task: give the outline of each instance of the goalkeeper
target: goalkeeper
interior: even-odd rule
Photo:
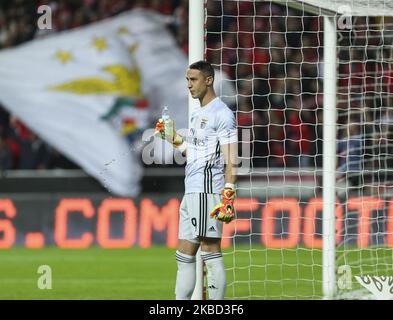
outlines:
[[[177,299],[190,299],[194,290],[196,279],[196,252],[201,246],[201,257],[205,264],[207,269],[208,288],[209,298],[215,300],[224,300],[226,285],[226,277],[221,249],[221,240],[223,223],[230,223],[235,217],[234,202],[235,196],[237,141],[237,135],[235,118],[232,111],[216,95],[213,88],[214,76],[214,69],[207,61],[199,61],[190,65],[186,75],[189,90],[193,99],[199,99],[200,105],[191,115],[191,123],[186,140],[177,134],[172,119],[165,121],[161,119],[157,122],[156,129],[160,134],[161,138],[171,142],[173,146],[187,157],[185,177],[185,193],[180,206],[179,233],[179,242],[176,254],[176,258],[178,266],[175,294]]]

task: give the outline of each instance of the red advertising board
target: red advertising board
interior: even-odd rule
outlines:
[[[111,198],[96,194],[80,197],[48,196],[35,199],[31,196],[5,197],[0,199],[0,248],[9,248],[16,245],[23,245],[30,248],[39,248],[49,244],[64,248],[85,248],[95,245],[105,248],[129,248],[135,246],[147,248],[154,244],[164,244],[171,248],[177,245],[178,213],[181,195],[172,197],[148,195],[134,199],[124,198]],[[322,219],[323,203],[321,198],[298,199],[294,198],[237,198],[236,203],[238,219],[224,226],[222,246],[227,248],[235,243],[255,241],[268,248],[291,248],[301,245],[308,248],[322,248]],[[336,242],[340,243],[349,238],[355,246],[364,248],[376,243],[393,248],[393,202],[389,199],[372,197],[351,198],[336,203]]]

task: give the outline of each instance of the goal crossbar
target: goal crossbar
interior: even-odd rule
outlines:
[[[328,1],[324,0],[274,0],[272,1],[278,4],[285,5],[294,9],[303,10],[310,13],[329,16],[337,14],[341,15],[362,16],[393,16],[393,2],[386,0],[332,0]]]

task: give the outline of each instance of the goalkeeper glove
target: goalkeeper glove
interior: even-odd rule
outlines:
[[[170,117],[165,124],[164,119],[159,119],[157,123],[156,124],[155,130],[163,140],[167,140],[170,143],[181,152],[184,152],[186,148],[186,144],[181,136],[176,132],[175,127],[173,120]]]
[[[222,192],[222,198],[220,203],[214,207],[213,211],[210,213],[210,217],[211,217],[224,222],[228,224],[230,222],[235,218],[234,199],[235,201],[236,195],[235,190],[231,188],[225,188]]]

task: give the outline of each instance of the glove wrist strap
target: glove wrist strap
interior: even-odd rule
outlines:
[[[229,188],[234,190],[235,188],[235,184],[229,183],[225,183],[224,189],[225,188]]]
[[[179,150],[182,154],[187,148],[186,141],[185,143],[184,141],[183,143],[176,147],[178,151]]]

